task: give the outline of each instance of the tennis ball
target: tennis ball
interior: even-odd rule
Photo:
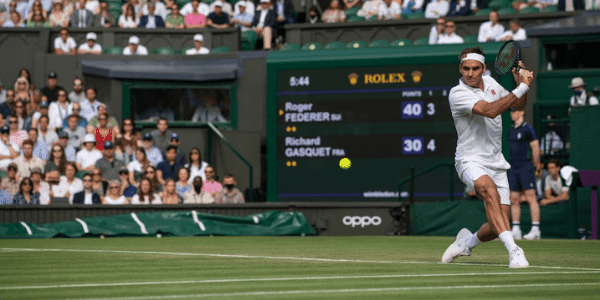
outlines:
[[[342,158],[339,163],[340,167],[341,168],[345,170],[350,168],[351,166],[351,161],[347,158]]]

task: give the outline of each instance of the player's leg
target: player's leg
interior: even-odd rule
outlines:
[[[520,202],[521,194],[520,192],[511,190],[510,193],[510,198],[511,202],[510,209],[511,207],[512,225],[511,233],[514,239],[521,239],[520,219],[521,215]]]
[[[501,206],[501,199],[496,185],[489,175],[483,175],[474,181],[475,190],[484,201],[487,219],[495,233],[499,235],[506,231],[509,231],[509,217],[503,213]]]
[[[478,245],[479,243],[486,242],[496,239],[499,236],[495,232],[492,226],[489,222],[487,222],[481,226],[479,230],[475,233],[473,238],[471,240],[467,240],[467,246],[471,249]],[[511,215],[511,206],[502,204],[501,207],[502,212],[507,216]]]
[[[272,28],[268,26],[265,26],[262,31],[263,37],[263,48],[266,50],[271,49],[272,45],[271,43],[272,35]]]
[[[539,204],[536,197],[535,190],[533,189],[529,189],[524,192],[526,197],[527,202],[530,208],[532,221],[532,226],[531,231],[526,235],[522,238],[529,239],[541,239],[541,232],[539,228],[540,220],[540,209]]]

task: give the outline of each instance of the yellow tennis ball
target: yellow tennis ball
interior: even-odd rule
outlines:
[[[348,158],[344,158],[340,160],[339,164],[341,168],[345,170],[350,168],[351,166],[351,162]]]

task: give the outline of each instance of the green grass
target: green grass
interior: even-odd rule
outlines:
[[[596,241],[562,240],[518,241],[532,266],[527,269],[512,270],[507,267],[508,253],[498,240],[482,244],[475,249],[471,257],[459,257],[454,264],[438,264],[444,251],[454,239],[445,237],[206,237],[200,238],[174,237],[161,239],[153,238],[62,239],[44,240],[0,240],[0,299],[84,299],[97,298],[172,299],[176,296],[187,299],[203,298],[232,299],[512,299],[600,299],[600,243]],[[25,251],[21,249],[55,249],[40,251]],[[88,286],[58,286],[83,284]]]

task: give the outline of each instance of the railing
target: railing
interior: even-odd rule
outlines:
[[[454,167],[454,162],[443,162],[445,163],[440,163],[425,169],[416,174],[415,173],[415,166],[410,166],[409,171],[410,175],[397,183],[398,192],[399,192],[398,201],[401,202],[402,200],[402,188],[405,183],[409,182],[409,200],[412,205],[414,202],[414,185],[415,179],[423,175],[431,172],[439,168],[444,167],[449,167],[450,185],[450,200],[453,201],[454,199],[454,176],[455,172]]]
[[[231,145],[227,139],[225,139],[221,132],[210,122],[208,122],[208,128],[210,128],[234,153],[239,158],[248,166],[249,172],[249,189],[248,202],[253,202],[253,168],[251,164]],[[207,138],[207,160],[211,161],[210,160],[211,156],[211,135],[208,131]]]

